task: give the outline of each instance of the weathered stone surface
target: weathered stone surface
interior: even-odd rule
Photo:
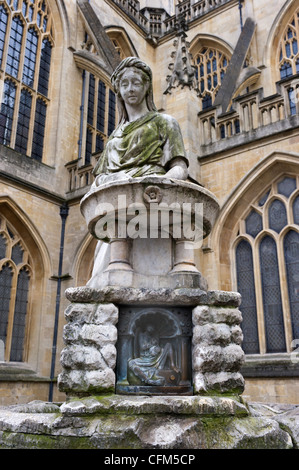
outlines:
[[[175,288],[177,289],[163,288],[152,289],[148,288],[136,288],[126,287],[110,286],[97,289],[86,287],[76,287],[66,289],[65,293],[66,297],[70,302],[79,303],[108,303],[130,305],[142,304],[145,305],[175,305],[179,306],[184,305],[196,306],[201,305],[239,307],[241,301],[241,297],[239,293],[222,291],[210,291],[206,292],[197,288]]]
[[[210,310],[211,321],[215,323],[225,323],[229,325],[238,325],[241,323],[242,319],[242,315],[239,309],[234,308],[212,307]]]
[[[230,393],[241,394],[244,392],[245,382],[243,376],[238,372],[226,372],[222,371],[217,373],[209,372],[205,374],[205,378],[206,388],[207,392]]]
[[[299,405],[275,407],[262,404],[248,404],[230,397],[128,397],[113,395],[107,395],[102,397],[92,396],[63,403],[60,407],[56,405],[46,413],[48,404],[34,403],[17,407],[8,407],[0,409],[0,448],[5,449],[14,448],[23,449],[138,449],[283,449],[298,448]]]
[[[58,376],[58,384],[59,390],[69,394],[77,394],[90,392],[103,393],[114,391],[115,385],[116,346],[117,336],[117,329],[115,325],[118,320],[118,308],[112,304],[108,304],[74,303],[67,307],[65,314],[66,319],[68,323],[64,327],[63,337],[66,346],[61,353],[61,364],[63,369],[62,373]]]

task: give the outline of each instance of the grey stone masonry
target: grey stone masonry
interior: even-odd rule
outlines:
[[[240,325],[242,319],[241,312],[236,307],[198,306],[192,310],[193,334],[192,342],[193,378],[194,393],[199,394],[227,393],[240,394],[244,391],[244,381],[243,377],[239,371],[244,361],[245,356],[241,346],[243,337]]]
[[[244,389],[244,379],[240,372],[244,359],[244,353],[241,346],[243,337],[240,325],[242,318],[239,308],[240,295],[232,292],[212,291],[205,293],[196,289],[162,290],[133,289],[134,298],[139,300],[139,304],[168,305],[174,303],[189,306],[192,313],[192,370],[193,394],[198,395],[240,395]],[[132,304],[131,300],[132,293],[130,289],[119,288],[95,290],[82,287],[66,291],[67,298],[72,302],[65,311],[66,324],[63,335],[65,346],[61,354],[61,363],[63,370],[58,379],[59,389],[70,396],[94,394],[115,393],[115,374],[117,350],[116,351],[118,312],[117,304]]]
[[[65,343],[65,347],[62,351],[61,356],[62,373],[58,377],[58,383],[59,389],[67,394],[76,395],[113,392],[115,385],[116,346],[117,334],[116,324],[118,320],[118,308],[112,304],[73,303],[66,308],[65,315],[67,322],[64,328],[63,338]]]

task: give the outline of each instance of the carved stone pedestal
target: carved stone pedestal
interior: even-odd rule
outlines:
[[[67,289],[66,294],[71,303],[65,313],[67,324],[64,329],[65,346],[61,356],[63,371],[58,378],[59,388],[69,396],[85,396],[91,394],[105,394],[111,392],[123,394],[183,395],[202,394],[226,394],[237,395],[243,393],[244,381],[240,371],[245,356],[241,347],[242,335],[240,327],[241,315],[239,309],[240,294],[219,291],[205,292],[199,289],[146,289],[115,287],[96,289],[84,287]],[[152,352],[143,356],[138,342],[142,335],[149,334],[155,337],[155,342],[151,343]]]

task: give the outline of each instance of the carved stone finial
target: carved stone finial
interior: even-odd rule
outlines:
[[[174,63],[169,64],[169,69],[172,70],[172,74],[166,77],[166,81],[168,82],[168,86],[164,93],[165,94],[169,93],[170,95],[172,89],[180,86],[183,88],[187,85],[190,89],[194,89],[199,95],[198,82],[195,73],[195,68],[192,64],[192,57],[188,50],[189,45],[186,41],[187,36],[185,32],[188,28],[185,17],[185,15],[178,15],[175,28],[177,31],[174,43],[176,50],[171,53],[171,57],[174,59]]]

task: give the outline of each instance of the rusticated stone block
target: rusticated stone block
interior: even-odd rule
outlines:
[[[227,307],[214,305],[210,306],[199,306],[193,309],[192,316],[193,325],[192,350],[193,384],[195,394],[209,393],[231,393],[235,394],[243,392],[244,386],[244,380],[239,371],[244,361],[244,353],[241,347],[243,336],[240,326],[242,319],[241,313],[235,305]]]
[[[65,310],[65,317],[68,323],[64,327],[63,338],[66,345],[61,354],[61,364],[63,368],[63,372],[58,376],[58,384],[59,390],[68,394],[97,393],[105,393],[114,391],[115,387],[115,377],[117,329],[115,325],[118,320],[118,308],[113,304],[73,303]]]

